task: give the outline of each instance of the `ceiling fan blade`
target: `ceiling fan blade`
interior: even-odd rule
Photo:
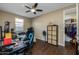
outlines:
[[[31,11],[29,10],[27,11],[25,12],[27,13]]]
[[[44,10],[38,9],[35,10],[41,12]]]
[[[31,9],[30,7],[26,6],[25,5],[26,8]]]
[[[37,4],[36,2],[32,8],[36,8],[38,6],[38,2]]]
[[[35,14],[36,14],[36,12],[32,12]]]

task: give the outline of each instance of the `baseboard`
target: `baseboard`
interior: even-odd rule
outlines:
[[[65,44],[59,43],[58,44],[58,45],[63,46],[65,46]]]

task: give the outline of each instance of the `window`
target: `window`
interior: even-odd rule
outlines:
[[[24,19],[16,18],[15,21],[16,32],[22,32],[23,31]]]

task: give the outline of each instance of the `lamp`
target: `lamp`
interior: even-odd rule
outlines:
[[[31,12],[35,12],[36,10],[35,9],[31,9]]]

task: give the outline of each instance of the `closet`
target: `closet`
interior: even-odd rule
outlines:
[[[71,8],[67,9],[63,12],[65,12],[64,15],[65,19],[64,17],[65,30],[65,43],[67,46],[67,43],[71,43],[70,42],[74,44],[75,42],[76,44],[77,36],[77,24],[76,11],[76,7]]]
[[[58,45],[58,25],[48,25],[47,28],[47,42],[54,45]]]

